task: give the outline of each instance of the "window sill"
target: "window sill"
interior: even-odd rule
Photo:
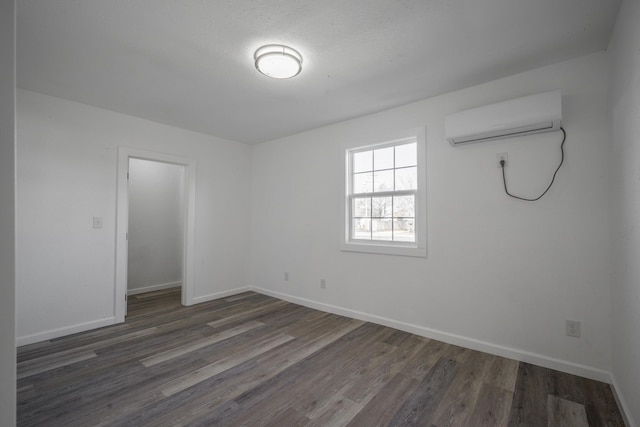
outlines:
[[[420,247],[416,245],[409,244],[405,245],[395,244],[386,244],[378,242],[371,243],[350,241],[341,243],[341,251],[367,253],[399,256],[420,257],[427,258],[427,251],[426,247]]]

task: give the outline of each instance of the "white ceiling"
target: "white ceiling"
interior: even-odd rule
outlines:
[[[621,0],[18,0],[18,83],[19,87],[241,142],[258,143],[441,94],[606,48]],[[291,80],[274,80],[259,74],[253,66],[253,53],[261,44],[284,43],[300,51],[304,58],[302,73]]]

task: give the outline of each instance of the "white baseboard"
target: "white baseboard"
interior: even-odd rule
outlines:
[[[154,285],[147,286],[138,288],[128,289],[127,291],[127,295],[132,295],[160,290],[181,286],[183,282],[178,281],[176,282],[172,282]]]
[[[413,324],[402,322],[376,315],[357,311],[290,295],[272,291],[258,287],[250,287],[253,291],[315,309],[374,323],[455,345],[520,361],[588,378],[611,384],[611,376],[609,372],[597,368],[558,359],[535,353],[490,343]]]
[[[223,298],[234,295],[249,291],[256,290],[251,287],[243,287],[234,289],[196,297],[192,298],[187,305],[197,304],[218,299]]]
[[[311,308],[382,325],[440,341],[540,366],[612,384],[612,388],[622,410],[627,413],[624,399],[616,393],[615,380],[609,372],[596,368],[562,360],[531,352],[490,343],[417,325],[403,322],[372,314],[362,312],[298,297],[253,286],[248,286],[192,298],[189,305],[210,301],[249,291],[253,291]],[[17,338],[16,342],[18,346],[30,344],[114,324],[115,318],[112,317],[56,329]],[[637,427],[629,419],[628,426]]]
[[[81,332],[115,324],[115,317],[111,317],[102,319],[54,329],[30,335],[23,336],[16,339],[16,345],[19,346],[31,344]]]
[[[107,318],[64,327],[58,328],[16,338],[16,346],[21,346],[31,344],[65,336],[98,328],[111,325],[116,324],[115,316]],[[247,287],[235,289],[197,297],[192,299],[188,305],[196,304],[226,297],[249,291],[253,289]],[[181,282],[167,283],[169,284],[155,285],[153,287],[137,288],[144,291],[134,293],[148,292],[175,286]],[[128,296],[133,294],[128,292]]]
[[[249,286],[192,298],[189,305],[205,302],[227,297],[249,291],[253,291],[311,308],[344,316],[374,323],[455,345],[500,356],[592,379],[610,384],[615,398],[624,420],[629,427],[637,427],[634,420],[630,418],[628,406],[623,396],[617,393],[619,389],[615,377],[610,373],[600,369],[570,362],[535,353],[494,344],[413,324],[398,321],[384,317],[319,302],[253,286]],[[16,338],[16,346],[27,345],[55,338],[115,324],[115,317],[101,319]],[[144,288],[146,292],[175,286],[181,282],[159,285]]]
[[[638,426],[635,422],[631,417],[631,412],[629,411],[629,407],[622,395],[618,393],[619,388],[615,377],[612,373],[611,378],[611,387],[614,397],[622,415],[625,423],[627,427],[636,427]]]

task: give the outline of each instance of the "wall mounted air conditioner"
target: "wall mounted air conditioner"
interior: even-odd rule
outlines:
[[[561,91],[552,91],[510,100],[454,113],[446,117],[445,126],[446,137],[452,146],[504,138],[508,138],[542,132],[555,131],[560,129],[562,117],[561,98]]]

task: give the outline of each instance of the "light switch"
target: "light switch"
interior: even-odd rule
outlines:
[[[99,228],[103,228],[103,217],[93,217],[93,227],[94,229]]]

